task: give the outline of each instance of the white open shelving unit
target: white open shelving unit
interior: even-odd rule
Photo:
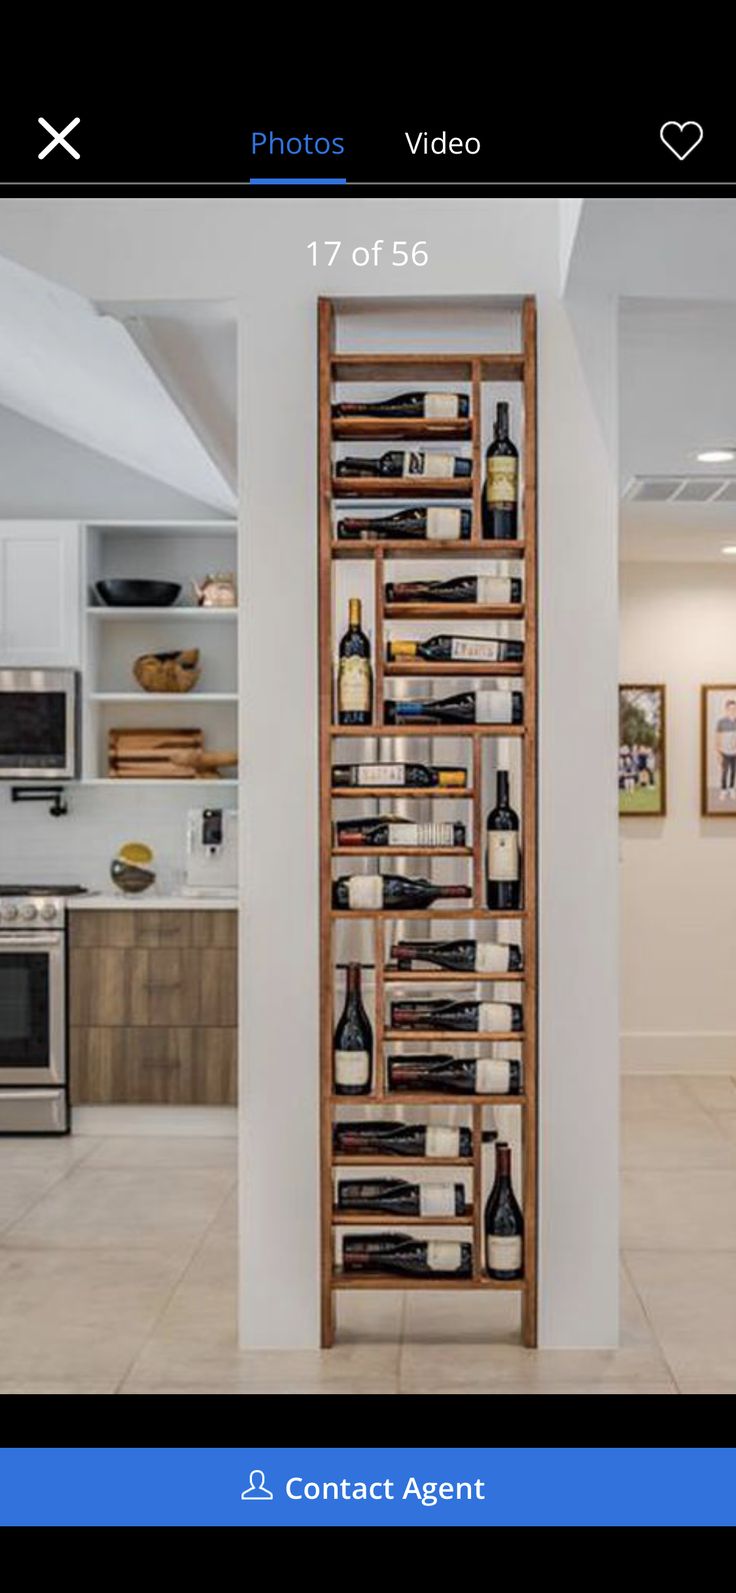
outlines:
[[[167,728],[172,725],[203,730],[205,749],[237,749],[239,610],[198,607],[191,583],[217,571],[233,571],[237,577],[237,526],[235,521],[97,521],[84,526],[81,564],[83,588],[82,694],[83,746],[82,784],[95,786],[178,789],[192,793],[236,788],[237,778],[183,781],[110,778],[108,774],[108,735],[112,728]],[[183,694],[150,693],[138,686],[133,675],[133,661],[142,653],[167,651],[196,646],[200,651],[201,678],[194,690]],[[173,607],[108,607],[97,597],[96,582],[104,578],[159,579],[181,584],[181,595]]]

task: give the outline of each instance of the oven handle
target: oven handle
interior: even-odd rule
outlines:
[[[53,950],[63,946],[63,932],[15,931],[0,932],[0,949],[35,950]]]

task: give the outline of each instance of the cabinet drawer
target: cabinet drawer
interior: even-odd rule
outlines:
[[[72,1028],[70,1034],[70,1073],[72,1101],[77,1104],[234,1104],[236,1100],[237,1038],[235,1029],[194,1029],[187,1027]]]
[[[198,910],[194,908],[178,910],[130,909],[72,910],[69,916],[69,943],[72,948],[107,947],[176,948],[237,948],[238,915],[235,909]]]
[[[237,1022],[237,952],[229,948],[145,949],[137,946],[75,946],[70,951],[70,1023],[75,1026],[100,1027],[137,1026],[234,1026]]]

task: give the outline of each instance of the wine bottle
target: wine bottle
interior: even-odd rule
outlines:
[[[407,1234],[398,1232],[380,1232],[345,1236],[343,1243],[343,1266],[346,1273],[393,1274],[422,1277],[472,1277],[472,1244],[464,1242],[416,1239]]]
[[[480,606],[499,606],[521,603],[523,586],[521,577],[484,576],[457,576],[445,581],[388,582],[385,586],[385,599],[388,604],[397,603],[407,604],[418,603],[476,604]]]
[[[469,899],[472,895],[472,887],[461,885],[442,885],[432,880],[395,875],[359,874],[339,878],[333,882],[333,907],[340,910],[354,910],[361,911],[400,908],[417,910],[430,907],[436,899]]]
[[[499,540],[515,540],[517,535],[518,451],[509,438],[508,404],[500,401],[497,405],[493,439],[486,452],[486,475],[482,496],[482,526],[484,539]]]
[[[462,1183],[413,1183],[403,1179],[382,1178],[369,1179],[341,1179],[337,1186],[337,1206],[344,1211],[386,1212],[402,1216],[415,1216],[429,1219],[464,1215],[466,1208],[465,1190]]]
[[[513,1095],[521,1093],[521,1065],[518,1060],[492,1057],[455,1058],[451,1054],[404,1054],[388,1057],[388,1088],[396,1092],[460,1095]]]
[[[517,972],[522,970],[522,952],[519,944],[508,944],[495,941],[483,942],[467,939],[458,939],[449,941],[421,940],[404,940],[396,942],[391,946],[391,957],[396,961],[399,971],[411,971],[416,961],[459,972],[496,973]]]
[[[393,1029],[495,1033],[520,1033],[523,1029],[523,1010],[521,1004],[497,1001],[426,999],[411,1000],[402,999],[391,1002],[390,1021]]]
[[[337,539],[349,541],[373,540],[380,541],[449,541],[466,540],[470,537],[472,516],[470,509],[437,505],[438,506],[416,507],[381,516],[343,517],[337,521]]]
[[[498,689],[483,689],[455,694],[442,699],[385,699],[385,721],[389,724],[408,724],[424,722],[446,724],[521,724],[523,720],[524,697],[522,692]]]
[[[445,1125],[405,1123],[391,1120],[372,1120],[352,1122],[338,1122],[333,1125],[333,1150],[336,1155],[361,1157],[386,1155],[420,1157],[428,1159],[451,1160],[472,1157],[472,1134],[470,1129]]]
[[[513,1191],[511,1176],[511,1149],[507,1143],[499,1141],[496,1146],[496,1163],[495,1180],[485,1206],[484,1223],[486,1254],[486,1267],[489,1277],[501,1281],[512,1281],[523,1276],[523,1215]]]
[[[334,788],[351,787],[407,787],[446,788],[450,791],[466,787],[467,773],[464,768],[453,766],[429,766],[417,763],[380,763],[368,764],[336,765],[332,770],[332,782]]]
[[[349,963],[347,970],[347,986],[344,1006],[336,1027],[334,1037],[334,1084],[336,1094],[357,1095],[370,1093],[372,1078],[373,1035],[370,1021],[363,1005],[361,991],[361,969],[359,963]]]
[[[470,412],[470,399],[466,394],[443,392],[420,392],[402,392],[389,398],[371,402],[355,401],[340,401],[332,405],[332,416],[337,417],[366,416],[366,417],[447,419],[466,418]]]
[[[390,639],[387,644],[387,662],[409,661],[418,659],[431,662],[484,663],[523,662],[524,646],[523,641],[495,638],[487,638],[447,635],[442,634],[423,640]]]
[[[437,823],[429,822],[415,823],[399,815],[384,815],[351,821],[338,821],[334,826],[337,847],[353,846],[358,847],[464,847],[466,842],[466,827],[464,823],[442,822]]]
[[[468,458],[445,452],[427,452],[411,450],[388,450],[379,457],[348,456],[336,462],[335,473],[338,478],[348,477],[372,478],[383,477],[402,478],[415,477],[429,479],[469,478],[472,473],[472,461]]]
[[[519,819],[509,801],[509,772],[500,769],[497,773],[497,801],[487,818],[487,850],[486,861],[488,909],[505,911],[519,909],[521,904],[521,865],[519,841]]]
[[[361,599],[351,598],[349,602],[349,619],[348,628],[340,641],[337,686],[338,723],[349,725],[370,724],[372,715],[373,684],[370,657],[370,644],[362,628]]]

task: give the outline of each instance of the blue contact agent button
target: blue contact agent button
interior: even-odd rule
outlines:
[[[241,1492],[241,1500],[247,1502],[265,1502],[272,1501],[274,1497],[273,1493],[265,1487],[265,1472],[260,1469],[251,1469],[249,1476],[249,1486]]]

